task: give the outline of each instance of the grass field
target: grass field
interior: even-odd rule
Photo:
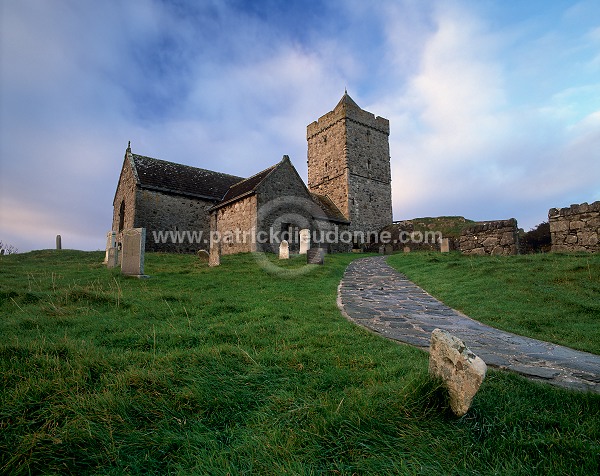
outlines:
[[[0,256],[0,367],[3,381],[0,396],[0,474],[420,474],[478,475],[483,474],[596,474],[600,464],[600,396],[569,391],[531,382],[515,375],[490,370],[468,414],[456,419],[449,411],[442,389],[427,377],[427,353],[380,338],[344,320],[335,306],[336,288],[346,266],[356,255],[329,255],[324,265],[292,279],[266,273],[251,254],[223,258],[220,268],[202,267],[194,256],[153,254],[146,255],[147,280],[128,279],[100,264],[104,254],[62,250]],[[281,265],[289,271],[301,268],[304,260],[296,258]]]
[[[387,262],[403,273],[410,279],[453,308],[458,309],[475,319],[495,327],[519,334],[567,346],[600,355],[600,254],[569,255],[563,254],[534,254],[504,257],[480,256],[465,256],[458,253],[411,253],[393,255]]]

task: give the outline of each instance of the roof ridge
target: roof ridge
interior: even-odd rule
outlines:
[[[232,187],[237,185],[242,182],[250,180],[266,172],[271,169],[273,169],[280,164],[278,163],[260,171],[249,177],[248,177],[233,185],[232,186]],[[262,179],[266,178],[266,176]],[[263,181],[261,180],[262,181],[258,183],[260,183]]]
[[[282,162],[279,162],[245,179],[231,185],[217,206],[221,206],[232,201],[234,201],[242,197],[255,192],[257,188]]]
[[[199,197],[215,202],[221,200],[231,185],[244,180],[244,178],[189,165],[182,164],[137,154],[127,153],[131,160],[133,169],[139,178],[138,185],[143,189],[161,191],[188,196]]]
[[[191,165],[183,164],[153,157],[132,153],[132,156],[145,159],[149,159],[154,161],[161,162],[168,164],[171,164],[178,167],[185,167],[203,171],[221,175],[236,178],[240,178],[242,182],[245,178],[239,176],[207,169]]]

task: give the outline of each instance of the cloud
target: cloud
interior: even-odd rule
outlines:
[[[560,205],[561,196],[571,196],[588,201],[599,178],[597,136],[589,125],[595,118],[592,98],[596,96],[597,84],[585,84],[520,103],[521,92],[535,87],[536,81],[547,73],[541,69],[532,83],[516,83],[524,78],[521,70],[514,70],[511,54],[519,38],[514,27],[499,33],[473,10],[468,10],[457,3],[440,3],[431,17],[434,27],[424,43],[419,67],[408,80],[405,88],[398,88],[372,106],[372,110],[390,119],[394,210],[396,219],[427,215],[457,214],[480,220],[513,217],[522,218],[524,226],[531,227],[545,219],[548,208]],[[540,41],[518,43],[524,56],[540,49]],[[393,52],[402,46],[391,40],[387,46]],[[393,73],[401,76],[404,72],[399,70]]]
[[[97,236],[86,247],[103,247],[104,234],[111,221],[113,197],[127,140],[131,140],[135,152],[246,177],[280,160],[283,154],[290,154],[302,174],[306,153],[305,126],[342,92],[330,85],[344,82],[318,53],[307,49],[288,38],[279,38],[280,33],[260,18],[221,3],[184,6],[183,10],[164,3],[144,1],[132,5],[117,3],[74,4],[65,2],[35,5],[24,1],[5,9],[3,19],[1,142],[2,163],[0,208],[3,216],[0,232],[17,243],[35,243],[40,231],[82,236]]]
[[[391,119],[395,209],[403,214],[433,211],[444,213],[444,204],[461,203],[471,195],[470,190],[476,189],[482,174],[499,175],[499,169],[489,159],[488,151],[504,139],[508,129],[507,119],[503,110],[505,103],[502,67],[492,60],[496,45],[477,19],[462,9],[443,7],[435,12],[435,29],[424,44],[420,66],[401,95],[381,101],[376,106]],[[394,42],[390,42],[390,48],[402,47]]]
[[[156,0],[85,2],[25,0],[0,4],[0,239],[10,236],[17,248],[47,247],[57,232],[84,249],[102,248],[112,214],[112,201],[128,139],[137,153],[238,175],[250,175],[289,155],[302,176],[306,178],[306,125],[333,108],[346,88],[359,105],[390,120],[395,218],[408,218],[421,215],[458,214],[477,219],[520,217],[537,224],[550,206],[598,197],[598,42],[595,2],[583,2],[565,12],[561,5],[522,19],[512,6],[432,1],[386,1],[367,4],[359,0],[326,2],[164,2]]]

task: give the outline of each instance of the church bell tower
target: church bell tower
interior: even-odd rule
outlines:
[[[346,92],[334,109],[307,126],[308,156],[308,187],[311,192],[328,196],[351,223],[350,232],[363,232],[367,237],[369,233],[379,232],[383,227],[392,223],[391,176],[389,145],[389,121],[361,109]]]

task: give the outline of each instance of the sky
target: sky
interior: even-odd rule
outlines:
[[[240,176],[251,176],[288,156],[306,182],[306,126],[334,108],[346,90],[360,107],[390,120],[390,146],[394,221],[429,216],[459,215],[479,221],[514,217],[525,231],[546,220],[549,208],[600,200],[600,4],[598,0],[567,1],[557,0],[305,0],[171,0],[5,0],[0,3],[0,241],[24,251],[53,248],[58,233],[65,249],[103,250],[112,222],[112,204],[128,140],[134,153]]]

